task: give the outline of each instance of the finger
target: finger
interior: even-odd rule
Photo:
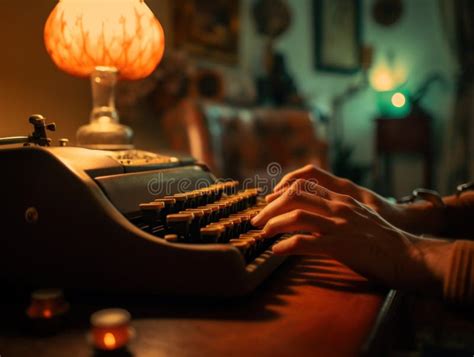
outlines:
[[[281,196],[282,192],[280,191],[276,192],[274,192],[269,194],[266,196],[265,197],[266,202],[269,203],[273,201],[279,197]]]
[[[347,179],[336,176],[318,167],[314,166],[312,168],[312,177],[317,180],[319,184],[334,192],[342,194],[353,195],[355,190],[355,184],[351,181]]]
[[[339,194],[335,193],[320,185],[319,185],[317,181],[313,179],[306,180],[302,179],[297,179],[291,184],[290,188],[281,190],[273,193],[266,196],[266,200],[268,203],[272,202],[289,191],[293,191],[294,193],[305,192],[319,196],[328,199],[340,199]]]
[[[272,202],[267,205],[259,214],[252,219],[251,223],[255,226],[263,226],[271,218],[296,209],[301,209],[326,216],[332,216],[334,212],[332,207],[333,203],[317,195],[305,192],[298,192],[291,190],[289,190]]]
[[[332,202],[338,202],[344,204],[339,208],[344,208],[343,205],[346,205],[353,208],[357,210],[362,208],[363,204],[355,199],[352,195],[341,193],[335,192],[327,188],[315,183],[310,180],[306,180],[298,179],[292,184],[291,188],[285,191],[274,192],[274,193],[266,197],[267,202],[271,203],[276,200],[280,197],[285,195],[289,192],[296,192],[297,195],[302,191],[321,197]],[[339,212],[333,211],[332,212],[337,214]]]
[[[282,233],[301,231],[320,233],[325,233],[334,231],[337,219],[328,218],[315,213],[299,209],[297,209],[272,218],[267,222],[263,229],[264,234],[270,237]]]
[[[277,255],[287,255],[294,254],[292,255],[320,254],[324,252],[324,248],[319,241],[321,239],[313,235],[307,235],[297,234],[283,240],[276,244],[272,247],[272,251]]]
[[[299,178],[306,179],[311,178],[311,166],[313,165],[307,165],[297,170],[291,172],[285,175],[281,180],[274,188],[274,192],[279,191],[285,188],[286,185],[287,189],[291,183],[295,180]]]
[[[338,177],[314,165],[308,165],[300,169],[290,173],[284,177],[280,183],[275,187],[274,192],[275,192],[287,189],[292,182],[299,178],[316,180],[321,185],[335,192],[350,195],[357,195],[356,185],[348,179]]]

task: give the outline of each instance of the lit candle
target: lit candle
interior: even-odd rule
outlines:
[[[26,312],[28,316],[32,319],[51,319],[55,317],[63,314],[69,310],[69,304],[64,300],[64,296],[62,290],[58,289],[41,289],[33,292],[31,296],[31,303]]]
[[[113,308],[115,309],[106,309],[98,311],[91,315],[90,321],[92,326],[91,338],[95,347],[102,350],[113,350],[121,348],[125,346],[133,336],[133,330],[130,326],[131,316],[129,312],[123,309]]]

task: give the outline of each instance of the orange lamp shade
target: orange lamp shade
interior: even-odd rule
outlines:
[[[47,51],[56,65],[65,72],[77,76],[89,76],[97,66],[112,67],[117,69],[121,78],[133,80],[146,77],[152,72],[161,60],[164,50],[164,32],[159,22],[143,0],[60,0],[49,16],[44,29],[44,38]]]

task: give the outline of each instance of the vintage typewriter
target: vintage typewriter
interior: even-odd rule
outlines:
[[[50,139],[45,139],[45,120],[39,117],[40,134],[31,136],[26,140],[40,145],[0,149],[0,155],[3,234],[0,243],[0,280],[5,284],[13,286],[46,287],[112,292],[215,296],[233,296],[245,294],[253,290],[283,261],[282,257],[274,256],[269,248],[282,237],[266,237],[249,222],[265,204],[255,188],[240,188],[236,181],[219,182],[205,166],[190,159],[180,159],[138,150],[116,151],[105,151],[63,146],[49,146]]]

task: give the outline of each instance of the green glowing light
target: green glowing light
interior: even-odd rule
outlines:
[[[399,90],[380,91],[376,92],[377,103],[379,110],[380,114],[385,117],[396,118],[400,118],[404,117],[410,113],[411,108],[411,104],[408,98],[409,98],[408,92],[404,89],[397,89]]]
[[[399,108],[403,107],[406,103],[406,99],[405,95],[399,92],[397,92],[392,95],[391,100],[392,105],[398,108]]]

